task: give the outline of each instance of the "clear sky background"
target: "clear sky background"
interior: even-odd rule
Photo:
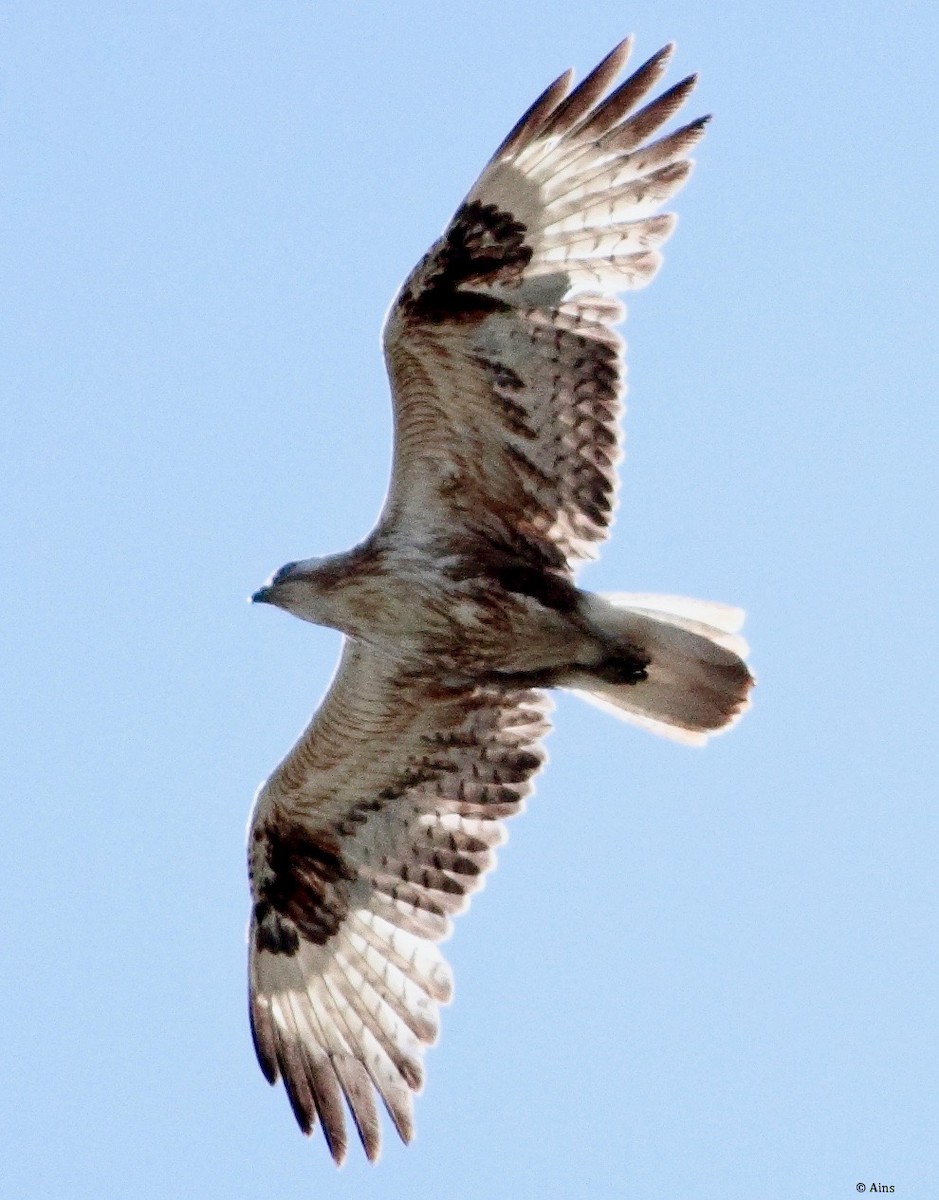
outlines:
[[[858,1182],[892,1185],[903,1200],[937,1197],[937,586],[936,6],[932,2],[653,4],[505,0],[470,3],[33,2],[7,5],[0,32],[5,171],[0,289],[3,828],[0,851],[4,961],[0,1189],[4,1197],[451,1198],[643,1196],[644,1200],[848,1200]],[[549,766],[489,881],[447,948],[458,986],[416,1108],[418,1139],[405,1150],[389,1131],[378,1168],[353,1151],[342,1173],[296,1129],[283,1092],[269,1090],[256,1067],[246,1024],[244,830],[253,792],[302,727],[330,678],[340,638],[244,600],[282,561],[344,548],[368,532],[385,494],[391,423],[377,335],[396,286],[444,224],[493,148],[538,91],[569,64],[581,75],[630,30],[641,61],[670,38],[680,45],[670,81],[695,68],[704,74],[687,116],[715,112],[660,278],[630,301],[628,452],[615,538],[582,581],[598,589],[674,591],[744,604],[760,687],[747,720],[702,753],[659,742],[567,697],[559,700]]]

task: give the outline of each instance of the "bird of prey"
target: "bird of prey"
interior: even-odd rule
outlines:
[[[669,45],[614,87],[630,52],[627,38],[572,91],[570,71],[548,87],[505,138],[445,230],[405,282],[389,313],[382,336],[394,411],[394,468],[376,528],[352,551],[284,565],[252,598],[344,634],[341,659],[327,695],[302,736],[258,793],[250,823],[248,855],[253,908],[249,928],[250,1023],[260,1067],[272,1085],[280,1077],[303,1132],[319,1124],[337,1164],[347,1153],[347,1108],[369,1160],[380,1153],[379,1097],[404,1142],[412,1137],[412,1094],[422,1088],[422,1051],[437,1035],[438,1007],[451,996],[451,976],[437,945],[493,863],[505,819],[520,810],[544,758],[541,742],[549,727],[546,688],[568,688],[628,721],[686,743],[700,744],[742,713],[753,680],[743,658],[740,609],[675,596],[593,594],[578,588],[574,573],[608,535],[614,502],[623,388],[618,291],[644,286],[655,274],[675,217],[657,211],[690,175],[689,152],[704,134],[706,118],[659,135],[695,86],[690,76],[648,101],[672,54]]]

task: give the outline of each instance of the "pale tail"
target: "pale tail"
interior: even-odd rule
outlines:
[[[748,695],[754,680],[742,657],[748,652],[745,640],[737,634],[745,618],[742,610],[725,605],[675,596],[635,594],[589,595],[584,612],[612,646],[632,647],[649,659],[645,680],[633,683],[611,683],[584,672],[568,685],[584,699],[625,720],[666,737],[689,744],[705,744],[708,736],[731,725],[748,706]]]

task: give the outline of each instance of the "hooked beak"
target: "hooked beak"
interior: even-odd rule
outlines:
[[[274,589],[269,586],[264,586],[255,592],[250,599],[252,603],[273,603],[273,598]]]

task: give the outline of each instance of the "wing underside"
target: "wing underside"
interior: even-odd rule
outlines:
[[[318,1122],[337,1161],[347,1152],[344,1101],[369,1157],[376,1157],[381,1143],[375,1096],[381,1099],[402,1139],[412,1135],[411,1095],[423,1085],[422,1050],[437,1037],[438,1006],[450,999],[450,972],[437,946],[494,861],[494,849],[504,838],[503,820],[519,810],[544,757],[538,742],[547,729],[547,699],[532,691],[501,692],[484,687],[446,693],[399,677],[391,663],[349,642],[332,689],[304,736],[261,792],[249,836],[254,907],[249,938],[250,1021],[260,1064],[270,1082],[282,1078],[299,1124],[308,1133]]]
[[[657,211],[684,183],[692,167],[687,155],[704,133],[704,118],[655,138],[693,89],[692,76],[647,102],[672,53],[667,46],[617,87],[612,86],[630,51],[623,42],[571,93],[569,73],[547,89],[492,159],[443,234],[402,288],[385,328],[385,348],[394,397],[396,442],[391,487],[379,528],[391,531],[405,524],[412,536],[503,544],[552,569],[568,571],[593,554],[608,532],[615,503],[623,391],[622,342],[614,328],[625,313],[615,294],[647,284],[661,264],[659,248],[674,228],[674,216]]]

